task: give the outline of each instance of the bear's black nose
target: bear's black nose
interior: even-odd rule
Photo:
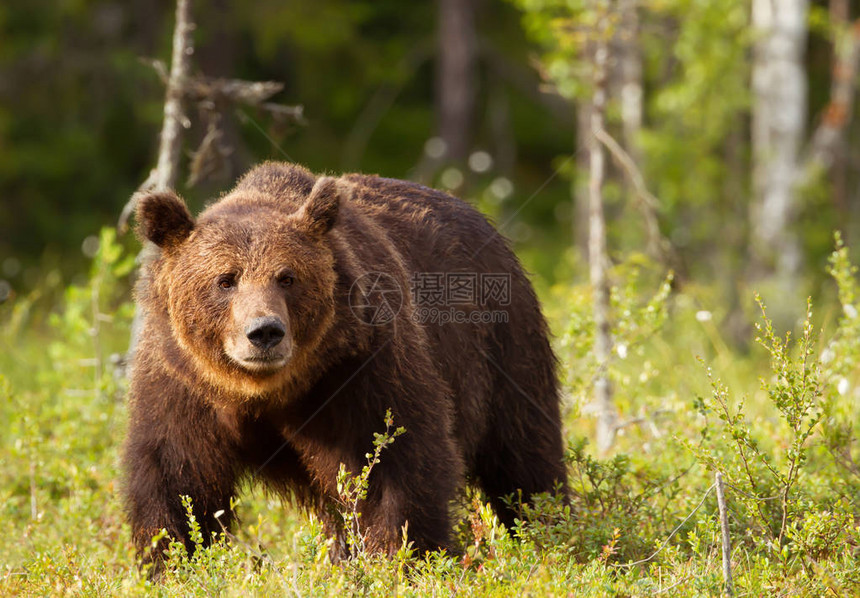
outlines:
[[[264,350],[269,349],[275,346],[282,340],[286,333],[286,329],[283,323],[276,317],[268,317],[254,318],[246,328],[246,335],[250,342],[256,347]]]

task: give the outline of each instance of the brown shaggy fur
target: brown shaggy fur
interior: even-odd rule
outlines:
[[[160,528],[188,544],[186,519],[179,496],[189,495],[206,539],[222,528],[213,515],[224,510],[219,522],[229,525],[231,500],[239,480],[249,475],[318,514],[337,540],[332,555],[343,556],[343,540],[333,509],[339,463],[358,473],[388,408],[406,432],[384,452],[372,475],[360,522],[368,550],[390,554],[400,547],[403,524],[418,551],[452,547],[449,504],[468,479],[485,491],[504,523],[511,525],[514,515],[501,498],[521,490],[525,499],[538,492],[566,491],[555,362],[537,299],[515,256],[485,218],[463,201],[413,183],[362,175],[318,178],[295,164],[266,163],[250,171],[233,190],[194,219],[175,193],[154,193],[142,198],[137,212],[140,236],[160,246],[160,254],[147,265],[137,295],[145,320],[132,366],[129,431],[124,453],[125,493],[134,542],[142,553]],[[510,273],[510,303],[479,306],[508,311],[508,323],[419,324],[412,318],[416,308],[408,290],[415,272]],[[404,289],[402,309],[392,321],[372,327],[355,316],[348,302],[352,285],[368,272],[386,272]],[[282,324],[284,339],[273,348],[257,349],[249,343],[249,328],[262,317]]]

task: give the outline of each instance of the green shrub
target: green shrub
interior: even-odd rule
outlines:
[[[63,290],[58,277],[48,272],[42,289],[1,308],[0,323],[0,529],[0,595],[311,595],[504,596],[513,594],[590,596],[627,595],[713,596],[721,593],[720,533],[712,484],[715,470],[725,475],[737,595],[856,595],[860,590],[860,477],[857,418],[860,335],[856,270],[839,238],[828,268],[839,292],[838,316],[815,315],[834,327],[817,334],[810,309],[797,337],[777,335],[762,308],[758,349],[745,354],[722,341],[718,324],[728,314],[711,288],[688,285],[674,290],[662,269],[636,257],[614,269],[612,299],[616,350],[610,368],[622,425],[613,455],[598,459],[587,442],[592,426],[586,410],[592,376],[590,298],[587,287],[555,286],[543,294],[564,371],[570,501],[541,495],[530,505],[521,505],[515,529],[505,529],[480,493],[468,490],[457,528],[461,552],[411,556],[408,544],[391,560],[363,551],[360,506],[372,470],[401,431],[388,417],[361,472],[340,471],[340,510],[353,557],[338,567],[328,563],[328,541],[318,520],[303,516],[261,488],[250,485],[233,506],[240,524],[189,555],[182,544],[170,545],[170,565],[157,585],[138,569],[118,494],[118,455],[126,417],[121,356],[127,344],[132,315],[128,278],[134,262],[105,230],[88,279]]]

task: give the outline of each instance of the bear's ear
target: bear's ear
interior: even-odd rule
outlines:
[[[165,249],[176,246],[186,239],[194,229],[194,220],[182,199],[171,190],[146,192],[138,199],[136,211],[136,218],[138,225],[138,233],[141,238],[150,241],[159,247]]]
[[[312,235],[321,236],[328,232],[336,222],[340,200],[340,191],[336,178],[324,176],[318,179],[298,215],[304,226]]]

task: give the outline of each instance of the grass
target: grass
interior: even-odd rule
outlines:
[[[860,458],[857,445],[860,324],[856,275],[840,243],[829,267],[839,299],[821,318],[814,311],[800,324],[797,342],[776,333],[766,316],[758,315],[760,343],[746,352],[734,351],[721,337],[716,323],[723,317],[711,289],[690,287],[673,292],[663,272],[633,259],[614,272],[615,358],[610,372],[622,421],[614,455],[597,459],[587,441],[594,429],[586,404],[593,372],[588,288],[568,285],[540,289],[562,358],[572,504],[567,508],[546,497],[525,510],[517,530],[502,529],[481,495],[469,490],[459,506],[461,555],[434,554],[420,559],[405,546],[391,561],[366,554],[356,540],[351,560],[338,567],[327,563],[327,543],[319,524],[256,487],[245,488],[236,507],[240,522],[233,534],[190,556],[174,546],[171,569],[160,584],[152,584],[137,568],[118,494],[118,454],[125,428],[124,383],[114,358],[123,352],[132,317],[128,278],[134,264],[106,230],[87,282],[64,289],[54,274],[37,290],[0,308],[0,595],[193,595],[440,595],[711,596],[723,593],[717,508],[711,487],[716,469],[722,471],[727,482],[735,594],[739,596],[860,596]],[[362,480],[342,480],[349,499],[362,490]]]

